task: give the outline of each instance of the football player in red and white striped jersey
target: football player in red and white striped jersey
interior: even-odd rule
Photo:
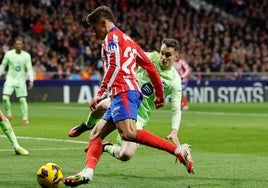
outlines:
[[[86,165],[84,169],[76,175],[70,176],[64,179],[64,185],[73,187],[90,182],[93,178],[93,173],[102,153],[102,140],[110,133],[117,128],[123,140],[130,141],[146,145],[155,148],[163,150],[173,155],[182,163],[192,172],[192,163],[185,148],[172,143],[153,134],[146,130],[136,130],[137,111],[140,105],[142,98],[142,94],[139,88],[135,74],[138,65],[147,71],[153,86],[155,93],[155,98],[154,102],[156,109],[164,106],[165,101],[162,83],[155,66],[146,55],[143,51],[129,36],[122,32],[119,28],[115,26],[115,19],[113,13],[109,7],[104,6],[100,6],[87,16],[87,22],[91,27],[97,38],[103,40],[101,54],[103,62],[104,76],[99,90],[96,97],[94,97],[90,103],[90,109],[94,110],[99,102],[103,99],[105,92],[108,91],[111,103],[103,118],[97,123],[91,132],[89,144],[87,150],[86,161]]]
[[[182,79],[182,97],[181,102],[182,110],[187,110],[189,108],[188,104],[188,100],[186,94],[186,90],[188,83],[191,70],[190,66],[188,64],[184,58],[179,58],[179,59],[175,61],[173,65],[181,77]]]

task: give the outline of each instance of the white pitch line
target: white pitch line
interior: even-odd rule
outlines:
[[[227,116],[225,115],[232,116],[239,116],[237,115],[241,116],[262,117],[268,117],[268,114],[254,113],[237,113],[221,112],[210,112],[194,111],[186,111],[181,113],[190,114],[199,114],[204,115],[202,114],[207,115],[219,115],[223,116],[221,115]],[[168,110],[161,110],[161,113],[170,113],[170,111]],[[155,112],[160,112],[160,110],[156,111],[158,110],[152,110]]]
[[[37,140],[50,141],[59,142],[74,143],[82,144],[89,143],[85,141],[71,140],[60,139],[48,138],[32,137],[17,136],[17,138],[21,139],[30,140]]]
[[[32,151],[43,151],[58,150],[81,150],[84,148],[50,148],[36,149],[28,149],[27,147],[27,150]],[[12,149],[0,149],[0,152],[7,152],[8,151],[9,152],[14,150]]]
[[[33,140],[45,141],[60,142],[71,143],[82,144],[86,144],[89,143],[85,141],[69,140],[60,139],[46,138],[41,138],[31,137],[17,136],[18,139]],[[40,151],[44,150],[42,151],[57,150],[68,150],[73,149],[71,150],[78,149],[76,150],[80,149],[78,150],[84,149],[80,147],[75,148],[71,147],[73,148],[62,148],[58,147],[60,148],[47,148],[39,149],[41,148],[37,149],[27,149],[30,151]],[[0,152],[9,151],[13,151],[13,149],[0,149]],[[0,138],[6,138],[6,136],[4,135],[0,135]]]
[[[31,140],[36,140],[47,141],[60,142],[73,143],[82,144],[86,144],[89,143],[85,141],[71,140],[59,139],[49,138],[33,137],[18,136],[16,137],[20,139]],[[6,138],[6,136],[4,135],[0,135],[0,138]]]

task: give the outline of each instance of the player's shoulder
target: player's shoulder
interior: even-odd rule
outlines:
[[[7,55],[15,53],[15,49],[13,49],[6,51],[5,54]]]
[[[123,40],[128,41],[133,41],[131,37],[127,34],[121,30],[117,27],[116,27],[110,31],[107,35],[106,37],[108,38],[108,41],[114,40],[119,42]]]
[[[130,36],[125,33],[118,28],[117,28],[115,29],[114,29],[107,34],[103,43],[105,48],[107,48],[108,52],[113,52],[119,46],[123,47],[126,43],[129,47],[129,45],[133,47],[135,46],[135,43]]]
[[[157,51],[154,51],[150,52],[146,52],[146,55],[151,57],[154,56],[159,56],[160,55]]]
[[[179,75],[175,67],[173,66],[172,65],[170,71],[175,74],[179,76]]]
[[[154,52],[145,52],[148,57],[153,61],[155,61],[159,60],[160,56],[160,54],[156,51],[152,51]]]
[[[172,66],[169,72],[170,72],[170,73],[174,79],[173,80],[179,79],[180,81],[181,78],[176,69],[174,66]]]
[[[21,52],[24,56],[29,57],[31,56],[30,53],[24,50],[21,51]]]

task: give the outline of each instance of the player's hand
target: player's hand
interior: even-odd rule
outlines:
[[[165,99],[163,97],[159,98],[161,97],[156,97],[154,100],[155,107],[158,109],[159,108],[164,106],[165,104]]]
[[[33,83],[31,80],[28,85],[28,89],[31,90],[32,89],[34,84]]]
[[[95,96],[97,97],[94,97],[90,103],[90,105],[89,106],[91,111],[94,111],[95,110],[98,103],[100,102],[101,98],[100,96]]]
[[[172,140],[173,143],[177,145],[180,145],[180,143],[178,139],[177,133],[178,131],[174,129],[173,129],[170,134],[165,138],[168,139]]]

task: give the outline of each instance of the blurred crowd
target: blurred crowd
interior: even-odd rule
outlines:
[[[268,79],[268,37],[267,0],[259,1],[234,0],[206,1],[219,9],[209,9],[201,6],[194,6],[186,0],[167,0],[163,1],[151,0],[74,0],[1,0],[0,5],[0,61],[6,51],[12,48],[14,37],[20,34],[25,35],[25,50],[31,53],[36,79],[49,79],[96,80],[100,79],[102,72],[102,63],[100,59],[100,42],[95,39],[92,32],[85,22],[85,18],[90,11],[100,5],[107,5],[113,9],[117,20],[118,26],[138,42],[145,51],[159,50],[161,40],[165,37],[172,37],[178,39],[182,46],[182,58],[185,58],[195,74],[192,78],[199,79],[205,78],[208,74],[215,75],[213,79]]]

